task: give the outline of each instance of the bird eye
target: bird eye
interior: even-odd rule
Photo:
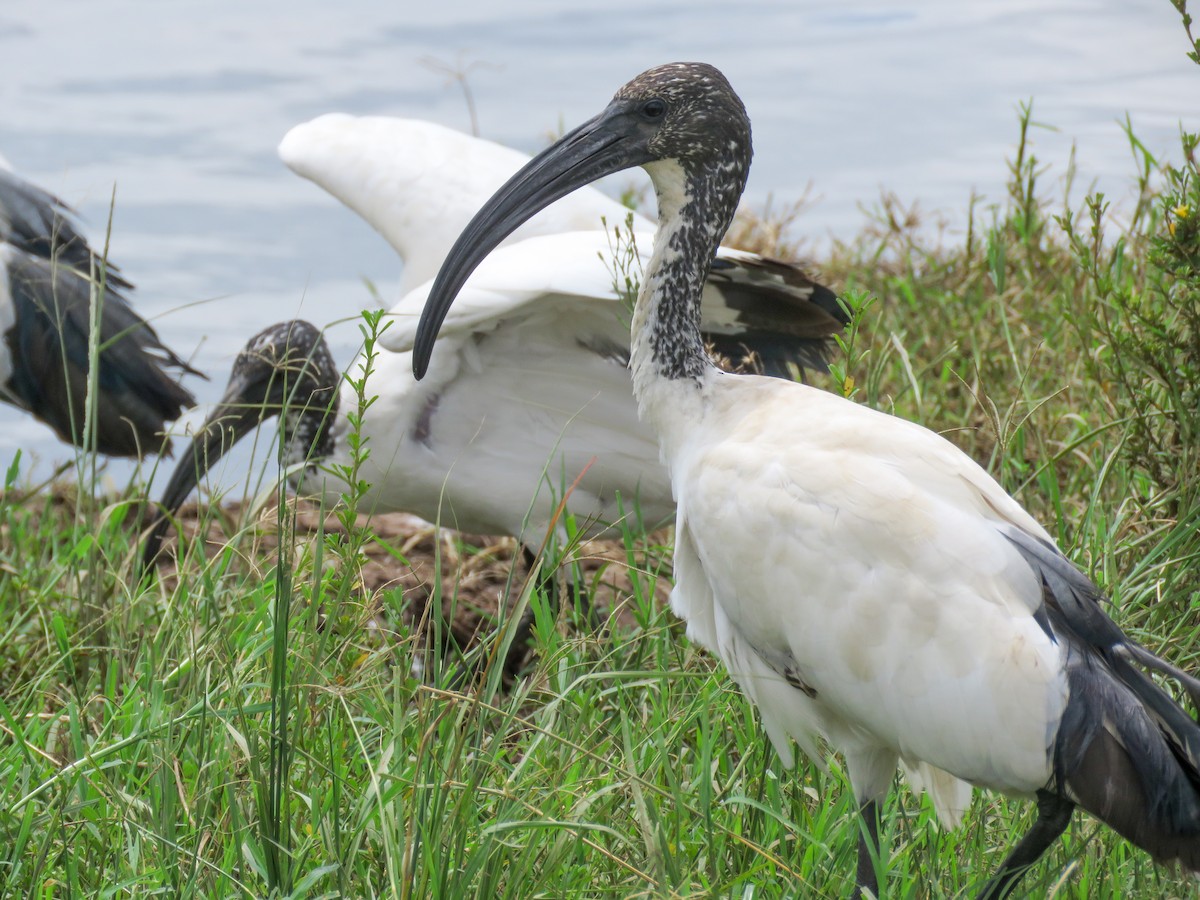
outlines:
[[[651,120],[656,120],[662,118],[665,114],[667,110],[667,104],[662,99],[656,98],[652,98],[643,104],[641,112],[646,119]]]

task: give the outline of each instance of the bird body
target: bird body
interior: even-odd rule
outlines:
[[[96,382],[95,449],[108,455],[135,456],[160,451],[166,424],[195,402],[169,370],[200,375],[161,342],[153,329],[133,311],[123,294],[133,286],[93,251],[71,223],[68,208],[55,197],[0,168],[0,398],[27,411],[54,429],[62,440],[84,446],[90,363],[93,298],[99,303]]]
[[[527,160],[528,155],[429,121],[388,117],[358,117],[333,112],[293,127],[279,145],[280,158],[296,173],[314,182],[362,217],[389,242],[404,262],[399,303],[391,309],[367,393],[380,398],[362,426],[373,450],[363,477],[372,484],[364,507],[381,512],[403,510],[466,532],[526,535],[539,544],[565,486],[584,474],[571,503],[583,521],[616,521],[615,485],[637,494],[640,463],[657,455],[653,437],[638,421],[633,403],[612,402],[613,395],[631,398],[628,379],[609,356],[563,339],[568,328],[594,347],[628,347],[628,328],[620,322],[612,275],[598,255],[612,252],[602,224],[623,225],[630,211],[593,188],[567,199],[523,228],[466,295],[460,327],[446,337],[447,355],[437,375],[420,385],[411,376],[411,341],[426,292],[415,290],[434,276],[451,243],[482,201]],[[646,492],[647,515],[658,521],[670,511],[669,488],[662,477]],[[536,359],[539,377],[552,373],[551,390],[535,405],[527,402],[528,364]],[[345,462],[349,421],[342,415],[333,424],[335,462]],[[343,486],[311,475],[303,489],[335,499]],[[348,384],[342,386],[342,410],[353,409],[358,397]],[[609,466],[621,467],[620,476],[605,477]],[[653,226],[639,215],[637,221],[647,234]]]
[[[847,754],[857,788],[860,768],[852,757],[891,753],[893,760],[879,771],[884,792],[900,756],[911,768],[925,762],[976,785],[1027,794],[1047,784],[1051,773],[1050,747],[1066,701],[1065,650],[1033,618],[1042,602],[1041,583],[1004,532],[1015,528],[1041,542],[1051,539],[986,473],[950,444],[923,428],[807,387],[777,391],[769,380],[711,375],[686,446],[667,452],[673,487],[680,499],[672,606],[689,624],[688,635],[717,653],[762,711],[766,728],[782,757],[790,762],[790,736],[818,758],[816,738],[824,737]]]
[[[915,786],[928,788],[944,821],[957,822],[975,785],[1038,798],[1039,819],[982,889],[982,896],[1003,898],[1066,827],[1078,804],[1162,861],[1200,871],[1200,727],[1144,670],[1172,677],[1200,705],[1200,682],[1130,641],[1104,613],[1100,591],[1058,551],[1049,535],[971,459],[932,431],[797,383],[719,372],[706,359],[699,327],[701,294],[714,248],[732,219],[751,158],[749,121],[741,101],[717,69],[681,62],[649,70],[619,90],[607,108],[548,148],[502,186],[466,227],[434,281],[414,344],[414,372],[420,377],[436,354],[433,341],[460,288],[487,253],[530,214],[582,184],[635,164],[647,168],[657,192],[660,224],[632,318],[631,369],[640,414],[657,435],[677,506],[673,609],[687,619],[689,635],[716,653],[761,712],[766,731],[789,766],[791,738],[819,760],[819,738],[841,752],[864,819],[855,895],[880,893],[875,866],[879,807],[901,762]]]
[[[536,545],[544,539],[559,501],[574,484],[568,507],[584,527],[599,531],[621,519],[617,496],[623,494],[627,510],[637,498],[647,522],[662,522],[674,508],[652,433],[638,419],[622,354],[624,326],[616,298],[546,293],[537,288],[529,296],[542,298],[549,307],[511,305],[510,318],[479,317],[446,336],[446,352],[429,381],[417,383],[411,375],[411,354],[380,348],[365,394],[379,398],[361,423],[372,452],[363,477],[372,484],[363,508],[380,511],[403,510],[468,533],[515,535]],[[346,455],[350,422],[343,414],[333,427],[337,455]],[[471,292],[483,305],[505,290],[484,280]],[[354,387],[343,384],[341,407],[350,411],[358,401]],[[342,492],[335,482],[326,486],[325,495]]]
[[[395,420],[408,422],[393,458],[405,470],[379,473],[395,507],[470,533],[511,533],[536,546],[545,538],[560,500],[570,491],[568,508],[586,530],[599,532],[622,519],[621,502],[628,513],[636,500],[647,523],[659,523],[673,511],[666,475],[658,462],[655,436],[638,419],[628,372],[627,314],[613,289],[603,260],[595,254],[595,232],[531,239],[500,251],[496,267],[484,271],[468,290],[463,315],[444,336],[446,350],[428,381],[416,382],[411,375],[411,335],[424,292],[416,292],[391,311],[394,325],[383,334],[389,375],[375,381],[406,397]]]

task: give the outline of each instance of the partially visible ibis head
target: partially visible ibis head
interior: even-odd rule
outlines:
[[[750,121],[742,102],[720,71],[705,63],[672,63],[649,69],[621,88],[602,113],[570,132],[535,157],[498,190],[470,222],[449,253],[429,295],[414,344],[413,369],[419,379],[425,374],[437,334],[455,296],[480,262],[514,230],[557,199],[604,176],[635,166],[645,166],[654,176],[661,213],[696,203],[706,210],[719,207],[722,233],[733,213],[747,178],[752,153]],[[706,179],[699,176],[716,165],[720,177]],[[695,221],[708,227],[715,219],[696,214]]]
[[[319,329],[302,319],[273,325],[254,336],[237,356],[224,394],[195,436],[171,476],[160,502],[161,510],[144,547],[143,560],[148,564],[157,554],[169,523],[168,517],[175,513],[198,483],[226,452],[264,421],[280,415],[285,464],[306,463],[313,467],[332,452],[333,437],[331,427],[337,413],[341,374]]]

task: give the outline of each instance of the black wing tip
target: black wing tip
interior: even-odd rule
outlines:
[[[1162,864],[1179,864],[1191,871],[1200,871],[1200,774],[1189,752],[1200,730],[1182,711],[1165,719],[1154,713],[1155,706],[1171,702],[1164,692],[1159,703],[1147,703],[1146,690],[1161,691],[1147,679],[1142,690],[1130,690],[1130,679],[1102,666],[1081,660],[1068,670],[1070,698],[1055,744],[1055,781],[1070,798]]]
[[[167,355],[162,361],[162,366],[173,369],[178,371],[180,377],[187,375],[197,377],[205,381],[210,381],[209,375],[197,369],[166,346],[160,344],[161,351]],[[188,400],[187,407],[195,406],[195,400],[189,390],[179,387]]]
[[[823,283],[816,267],[804,262],[785,260],[748,251],[737,250],[739,257],[731,258],[714,257],[710,271],[720,276],[730,275],[740,268],[759,271],[779,281],[782,291],[801,296],[811,304],[834,319],[843,327],[851,322],[851,316],[847,306],[840,298],[840,294]],[[771,287],[763,284],[763,289],[770,293]]]
[[[822,284],[814,282],[813,289],[812,301],[832,316],[843,326],[851,324],[852,316],[848,304],[842,300],[840,294]]]
[[[1043,593],[1042,626],[1049,625],[1056,640],[1066,641],[1069,696],[1054,742],[1054,774],[1059,790],[1160,862],[1200,871],[1200,726],[1165,689],[1135,666],[1135,662],[1169,677],[1183,673],[1180,683],[1195,703],[1196,681],[1130,640],[1102,608],[1103,595],[1083,572],[1043,539],[1012,527],[1004,533],[1041,581]]]
[[[733,372],[745,372],[786,379],[794,378],[794,367],[823,374],[829,372],[829,363],[836,345],[831,339],[800,337],[766,331],[748,331],[734,335],[704,333],[704,340],[720,361],[727,361],[728,365],[721,367]]]

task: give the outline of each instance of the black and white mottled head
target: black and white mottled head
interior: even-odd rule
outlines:
[[[722,74],[714,67],[701,63],[674,63],[647,70],[620,89],[603,112],[572,131],[538,155],[501,187],[468,225],[448,255],[430,293],[414,344],[413,365],[418,379],[426,371],[437,333],[454,297],[481,260],[519,226],[555,200],[606,175],[634,166],[645,166],[654,178],[660,201],[660,219],[687,214],[692,225],[685,243],[709,245],[704,264],[696,273],[702,280],[713,249],[731,220],[747,178],[752,152],[750,123],[743,104]],[[699,253],[691,245],[680,252]]]
[[[271,326],[253,337],[236,358],[223,403],[237,403],[258,414],[258,422],[274,415],[282,415],[286,464],[291,465],[303,462],[314,464],[332,453],[332,439],[329,427],[337,411],[340,373],[319,329],[304,320],[294,320]]]
[[[633,114],[654,124],[647,141],[647,148],[654,161],[678,163],[693,188],[702,183],[721,194],[721,204],[728,208],[730,218],[745,186],[752,157],[751,125],[744,105],[722,73],[711,65],[700,63],[672,63],[653,68],[636,77],[617,92],[610,107],[623,105]]]
[[[225,393],[180,459],[159,503],[163,510],[149,537],[142,556],[147,563],[157,554],[168,523],[167,516],[175,512],[209,469],[237,442],[270,417],[280,416],[286,466],[302,463],[313,468],[334,451],[332,426],[338,412],[341,375],[319,329],[306,321],[294,320],[274,325],[253,336],[236,358]]]

